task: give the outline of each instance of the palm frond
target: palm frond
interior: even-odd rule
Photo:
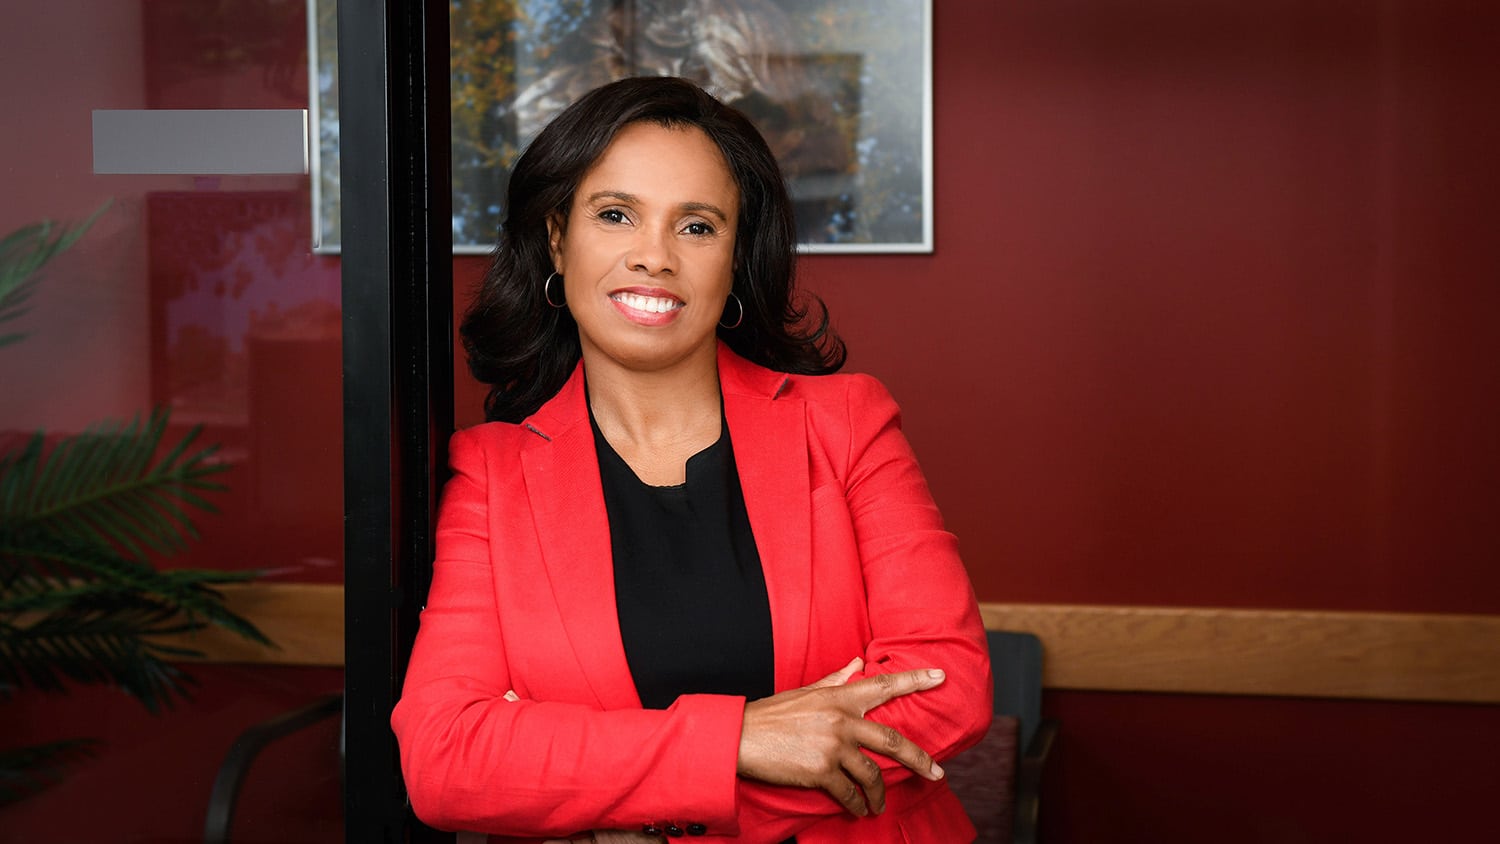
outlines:
[[[68,607],[105,608],[134,606],[148,600],[171,608],[185,630],[215,625],[262,645],[275,646],[252,622],[228,609],[216,585],[252,581],[261,572],[190,569],[160,570],[91,544],[71,542],[47,535],[19,535],[0,527],[0,621],[7,615],[46,611]]]
[[[246,639],[268,647],[277,647],[266,635],[247,619],[229,610],[224,603],[224,594],[211,587],[219,584],[245,582],[261,576],[257,571],[237,572],[191,569],[180,569],[162,572],[163,581],[152,589],[152,594],[171,603],[185,618],[198,627],[209,625],[220,627]]]
[[[63,779],[68,768],[95,755],[102,745],[96,739],[78,738],[0,751],[0,807],[7,806],[46,789]]]
[[[181,627],[170,623],[176,614],[174,608],[145,598],[104,608],[75,606],[42,614],[19,625],[0,621],[0,686],[15,688],[29,686],[45,692],[62,692],[68,683],[115,685],[139,700],[150,711],[157,712],[189,693],[190,678],[166,660],[161,650],[148,637],[173,632]]]
[[[188,513],[188,507],[214,512],[214,506],[199,493],[222,490],[224,486],[207,479],[228,467],[212,461],[217,446],[191,449],[200,429],[192,428],[164,456],[154,460],[169,420],[169,411],[161,407],[143,421],[139,417],[126,424],[103,422],[82,433],[65,438],[47,453],[39,433],[22,448],[0,460],[0,521],[55,536],[115,548],[131,557],[143,557],[147,551],[170,554],[178,550],[197,532]]]
[[[109,205],[108,200],[85,221],[71,228],[61,227],[49,219],[17,229],[0,240],[0,324],[14,320],[28,312],[27,302],[36,289],[39,279],[36,272],[54,257],[69,248],[86,232]],[[8,345],[24,338],[24,333],[0,334],[0,346]]]

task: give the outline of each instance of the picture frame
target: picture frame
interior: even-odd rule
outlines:
[[[452,153],[454,253],[487,254],[495,247],[510,166],[540,129],[565,106],[591,88],[630,75],[684,75],[747,114],[765,136],[782,167],[796,211],[800,251],[811,253],[928,253],[933,249],[931,0],[455,0],[450,4],[452,85]],[[317,252],[339,251],[336,21],[331,0],[308,0],[311,114],[315,145],[313,160],[314,245]]]

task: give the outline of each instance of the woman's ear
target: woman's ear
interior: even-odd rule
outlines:
[[[565,235],[565,218],[559,214],[551,214],[547,219],[549,250],[555,272],[566,276],[563,258],[563,243]]]

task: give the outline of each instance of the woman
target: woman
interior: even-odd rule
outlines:
[[[744,117],[682,79],[637,77],[586,94],[541,133],[514,167],[498,255],[462,328],[472,371],[491,386],[486,424],[455,434],[441,511],[433,582],[394,723],[413,808],[429,824],[524,839],[650,840],[683,834],[751,842],[968,842],[975,835],[936,763],[978,740],[991,716],[988,658],[973,591],[899,426],[896,404],[871,377],[828,375],[843,363],[842,344],[793,305],[794,237],[790,202],[769,149]]]

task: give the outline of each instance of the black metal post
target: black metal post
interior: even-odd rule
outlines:
[[[339,0],[338,23],[345,462],[345,557],[346,767],[344,811],[347,842],[442,841],[413,818],[406,801],[389,715],[397,697],[429,578],[435,506],[452,425],[451,254],[448,9],[444,0]]]

